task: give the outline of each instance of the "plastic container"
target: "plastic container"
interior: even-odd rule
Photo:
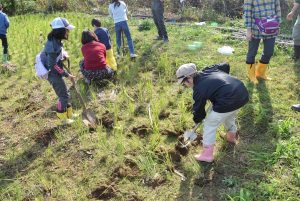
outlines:
[[[190,44],[189,46],[188,44],[188,49],[191,50],[196,50],[197,49],[196,45],[192,44]]]
[[[234,50],[232,47],[228,46],[224,46],[220,48],[218,48],[218,52],[224,55],[227,55],[228,56],[233,54]]]
[[[193,44],[193,46],[194,44],[197,49],[202,48],[203,45],[202,42],[198,41],[194,41]]]

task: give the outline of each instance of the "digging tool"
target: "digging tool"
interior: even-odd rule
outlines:
[[[179,141],[181,144],[183,149],[184,148],[186,147],[190,144],[197,138],[197,134],[195,132],[201,123],[197,123],[193,128],[192,130],[188,130],[184,132],[183,136],[184,138],[184,142],[182,143]],[[206,114],[207,113],[211,110],[212,110],[212,104],[210,104],[206,110]]]
[[[197,134],[195,132],[198,127],[199,127],[200,123],[197,123],[192,130],[189,130],[185,131],[183,136],[184,138],[184,143],[182,143],[182,147],[186,147],[190,144],[197,138]]]
[[[96,128],[97,124],[97,118],[95,114],[91,109],[87,108],[86,107],[85,103],[81,95],[76,86],[76,83],[74,79],[72,80],[72,84],[75,90],[75,92],[78,98],[79,99],[82,106],[83,107],[82,116],[83,123],[87,126],[91,128]],[[71,60],[67,59],[68,67],[65,66],[69,73],[71,74],[70,67],[70,61]]]

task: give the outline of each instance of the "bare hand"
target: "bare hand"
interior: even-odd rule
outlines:
[[[287,17],[287,20],[291,21],[292,19],[293,21],[294,14],[295,13],[291,12],[287,15],[286,19]]]
[[[253,36],[252,35],[252,30],[251,29],[247,29],[246,34],[246,39],[249,41],[251,41]]]

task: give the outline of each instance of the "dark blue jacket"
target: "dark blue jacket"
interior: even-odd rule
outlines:
[[[95,30],[95,34],[97,35],[99,42],[104,44],[106,48],[106,50],[110,50],[111,48],[111,42],[110,35],[108,29],[101,27],[100,27]]]
[[[0,34],[6,35],[7,31],[7,30],[9,27],[9,20],[6,14],[1,11],[0,12]]]
[[[238,109],[245,105],[249,100],[249,96],[248,92],[246,88],[242,82],[236,78],[231,76],[223,71],[216,68],[209,68],[197,73],[193,80],[194,84],[193,91],[193,97],[194,101],[193,110],[194,120],[196,124],[200,122],[206,117],[205,107],[207,100],[211,101],[213,111],[220,113],[225,113],[233,111]]]

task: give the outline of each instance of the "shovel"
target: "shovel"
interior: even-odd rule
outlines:
[[[96,128],[97,124],[97,118],[95,114],[91,109],[87,108],[86,107],[85,103],[81,95],[76,86],[76,83],[74,79],[72,80],[72,84],[75,90],[76,95],[80,101],[81,104],[83,108],[82,115],[82,119],[84,124],[88,127],[92,128]],[[69,66],[65,68],[71,73],[70,68],[70,61],[71,60],[67,59],[68,65]]]
[[[199,127],[200,123],[197,123],[192,130],[189,130],[185,131],[183,135],[184,139],[184,143],[182,143],[182,147],[186,147],[190,144],[197,138],[197,134],[195,132],[198,127]]]

